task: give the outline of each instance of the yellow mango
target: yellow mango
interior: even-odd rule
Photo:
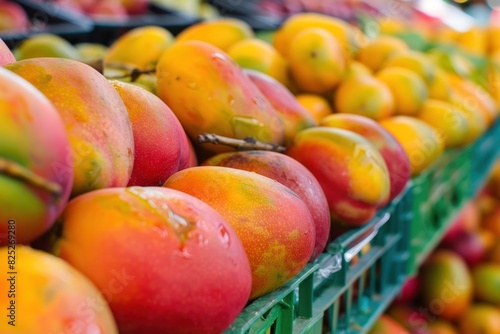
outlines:
[[[405,51],[409,49],[407,45],[401,40],[395,37],[389,36],[382,36],[361,48],[357,56],[357,60],[362,63],[373,71],[378,71],[389,58],[400,52]]]
[[[383,68],[395,67],[399,67],[408,69],[414,72],[420,76],[427,84],[431,84],[435,81],[436,66],[430,58],[429,58],[423,53],[416,51],[405,51],[397,54],[393,56],[383,64]]]
[[[288,66],[286,61],[281,54],[276,51],[273,46],[266,42],[255,38],[251,38],[235,43],[228,51],[229,56],[235,60],[242,68],[255,70],[266,74],[277,80],[285,86],[290,87],[290,81],[288,75]]]
[[[294,38],[289,46],[289,59],[290,68],[293,78],[298,88],[305,92],[318,93],[326,93],[333,89],[343,78],[346,72],[347,64],[347,60],[339,42],[325,29],[317,28],[310,28],[304,30]]]
[[[286,20],[274,36],[273,45],[286,59],[290,54],[290,45],[292,44],[292,40],[300,33],[306,29],[311,28],[322,28],[329,32],[340,44],[345,52],[349,54],[355,53],[358,48],[356,34],[351,25],[344,21],[333,17],[317,13],[302,13],[293,15]]]
[[[171,33],[167,30],[163,28],[154,26],[146,26],[133,29],[120,37],[110,47],[104,58],[104,66],[114,63],[126,64],[142,70],[154,69],[159,58],[164,50],[168,48],[173,43],[174,39]]]
[[[214,20],[202,22],[191,26],[183,31],[176,37],[177,41],[183,41],[194,40],[206,42],[215,46],[226,52],[228,51],[231,46],[240,41],[254,37],[254,33],[249,25],[245,22],[237,19],[229,18],[223,18]]]

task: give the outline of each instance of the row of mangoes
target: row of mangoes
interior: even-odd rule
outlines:
[[[486,186],[475,199],[471,200],[460,212],[452,224],[438,247],[425,262],[417,275],[408,279],[403,286],[401,294],[375,326],[371,333],[452,334],[489,334],[500,333],[500,296],[498,287],[500,282],[500,161],[495,167]]]
[[[144,27],[131,30],[109,47],[85,44],[74,46],[54,35],[35,35],[12,50],[0,45],[0,86],[2,109],[0,160],[0,207],[0,242],[4,258],[10,257],[8,245],[17,245],[19,256],[2,263],[7,273],[11,265],[18,271],[19,317],[29,317],[18,330],[31,333],[91,331],[95,327],[106,333],[176,332],[219,333],[229,326],[247,303],[285,284],[322,253],[332,234],[367,223],[382,208],[403,191],[410,177],[428,169],[446,148],[465,146],[477,139],[497,119],[497,103],[487,91],[467,77],[445,71],[428,55],[411,50],[401,40],[386,35],[370,41],[357,27],[331,17],[309,13],[293,16],[275,33],[273,45],[257,39],[246,23],[230,18],[193,25],[175,37],[162,27]],[[12,300],[7,294],[0,296],[0,306],[10,307]],[[2,281],[0,287],[9,290],[8,282]]]

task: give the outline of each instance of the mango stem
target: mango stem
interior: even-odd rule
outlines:
[[[273,151],[283,153],[286,151],[286,147],[278,145],[261,142],[252,137],[247,137],[243,139],[236,139],[222,136],[214,134],[209,134],[205,133],[198,136],[197,142],[201,144],[206,143],[210,143],[216,145],[224,145],[228,146],[233,147],[239,150],[260,150]]]
[[[41,177],[34,173],[30,170],[22,166],[17,163],[10,161],[0,157],[0,174],[4,174],[21,180],[50,193],[55,197],[58,198],[62,195],[62,187],[57,183],[48,180]]]
[[[152,74],[156,73],[156,69],[155,68],[144,70],[125,64],[117,63],[108,63],[107,62],[106,67],[116,69],[123,70],[127,72],[121,75],[115,76],[106,77],[110,80],[130,78],[131,82],[135,82],[141,75],[146,74]]]

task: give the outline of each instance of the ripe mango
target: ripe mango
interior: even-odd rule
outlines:
[[[159,96],[173,111],[183,126],[187,134],[195,141],[201,133],[213,133],[228,137],[241,139],[251,136],[262,142],[277,144],[283,143],[284,129],[283,123],[275,110],[266,98],[244,73],[242,69],[225,53],[216,47],[204,42],[194,41],[176,43],[164,52],[157,66],[158,92]],[[213,145],[210,149],[225,150],[221,146],[213,149]]]
[[[60,231],[53,252],[89,278],[100,291],[109,304],[121,334],[154,333],[170,333],[174,328],[176,334],[200,333],[215,334],[222,333],[234,320],[242,310],[249,297],[251,285],[250,267],[243,245],[232,228],[215,210],[196,198],[174,190],[160,187],[130,187],[101,189],[79,196],[70,201],[60,218]]]
[[[7,65],[5,64],[11,63],[16,61],[15,57],[14,56],[8,47],[2,39],[0,37],[0,66]]]
[[[436,68],[436,71],[434,77],[434,81],[430,84],[428,84],[428,88],[429,98],[433,99],[437,99],[445,101],[449,101],[451,93],[451,84],[449,80],[448,75],[444,70],[440,68]]]
[[[371,329],[367,334],[410,334],[405,328],[398,324],[395,320],[388,316],[384,314],[379,317]]]
[[[395,102],[390,89],[384,82],[370,75],[352,75],[340,83],[333,96],[333,102],[338,113],[344,113],[361,115],[376,120],[380,120],[393,115],[395,107]]]
[[[63,122],[56,109],[47,98],[28,82],[19,76],[0,66],[0,161],[0,209],[0,245],[7,245],[9,240],[20,244],[31,242],[51,227],[57,217],[65,206],[70,194],[73,180],[73,175],[70,146]],[[29,180],[24,180],[18,177],[7,169],[4,163],[14,164],[33,175]],[[39,186],[33,178],[41,178],[45,183],[50,182],[57,188],[58,192]],[[60,164],[68,167],[63,173],[57,168]],[[9,220],[16,222],[9,225]]]
[[[351,131],[327,127],[313,127],[299,132],[296,136],[293,143],[287,147],[286,154],[297,160],[310,170],[319,182],[327,198],[332,221],[338,224],[350,226],[359,226],[368,222],[374,215],[378,206],[387,202],[390,194],[390,183],[388,170],[383,158],[375,147],[361,136]]]
[[[500,311],[495,307],[491,305],[480,303],[478,303],[471,306],[464,316],[458,321],[459,334],[493,334],[500,333]]]
[[[460,109],[449,103],[443,101],[428,99],[424,103],[417,116],[421,120],[435,128],[443,139],[446,148],[450,148],[465,145],[469,129],[468,118]]]
[[[426,311],[447,320],[457,320],[464,316],[472,300],[473,292],[473,282],[469,271],[465,262],[454,252],[443,250],[439,250],[432,254],[425,263],[421,266],[421,300]]]
[[[373,71],[376,72],[381,69],[384,64],[392,57],[397,54],[408,50],[410,48],[402,40],[392,36],[382,36],[364,46],[360,49],[356,59]]]
[[[112,64],[126,64],[141,70],[147,70],[154,69],[163,51],[173,44],[175,38],[167,29],[156,26],[143,26],[131,30],[119,37],[109,48],[104,57],[104,67],[109,66]]]
[[[272,105],[280,117],[284,125],[284,144],[286,145],[290,143],[298,132],[304,129],[317,125],[316,121],[313,118],[298,102],[291,92],[279,82],[271,77],[263,73],[251,70],[245,70],[245,73]]]
[[[343,78],[346,72],[347,64],[347,60],[346,55],[342,49],[340,44],[327,30],[319,28],[310,28],[302,31],[295,36],[290,42],[288,53],[288,58],[290,69],[294,82],[301,91],[312,93],[326,93],[332,90]]]
[[[35,58],[21,61],[4,66],[29,81],[47,97],[56,108],[64,122],[71,146],[71,155],[72,165],[62,164],[55,166],[60,174],[74,172],[74,179],[72,191],[72,197],[94,189],[127,185],[133,166],[134,149],[132,129],[126,108],[119,95],[107,79],[91,67],[75,60],[59,58]]]
[[[311,257],[315,241],[315,231],[313,219],[307,206],[299,196],[287,187],[267,177],[255,173],[233,168],[213,166],[202,166],[190,168],[177,172],[168,179],[164,186],[184,192],[200,199],[211,206],[224,217],[235,231],[242,242],[250,263],[252,274],[252,290],[250,299],[254,299],[276,289],[286,283],[302,270]]]
[[[393,96],[395,105],[395,114],[404,115],[415,115],[418,113],[428,96],[428,89],[426,83],[419,75],[408,69],[397,67],[388,67],[390,68],[385,68],[377,73],[376,77],[388,86]]]
[[[333,113],[332,109],[328,101],[323,96],[316,94],[299,94],[295,96],[297,100],[310,114],[315,120],[318,123],[325,117]]]
[[[326,117],[321,121],[320,125],[352,131],[362,136],[375,146],[383,157],[387,167],[390,179],[390,195],[389,200],[393,199],[403,191],[411,176],[411,167],[409,159],[401,144],[384,128],[378,123],[366,117],[357,115],[347,114],[333,114]]]
[[[445,148],[443,140],[436,129],[421,120],[407,116],[395,116],[381,121],[380,124],[394,136],[404,149],[410,160],[412,175],[414,176],[419,174],[434,163],[441,155]]]
[[[311,172],[296,160],[283,154],[270,151],[247,151],[243,152],[231,152],[218,154],[203,162],[202,165],[228,167],[235,168],[257,173],[275,180],[291,189],[306,203],[313,218],[315,229],[316,239],[314,249],[311,257],[311,261],[317,258],[324,249],[328,240],[330,232],[330,215],[327,200],[319,183]]]
[[[291,85],[288,73],[288,65],[286,60],[268,43],[255,38],[250,39],[246,39],[236,43],[228,50],[227,54],[237,62],[242,68],[251,69],[262,72],[272,77],[290,89]]]
[[[134,163],[128,186],[161,186],[169,176],[177,171],[188,167],[190,151],[187,137],[180,123],[171,110],[155,95],[137,86],[117,81],[111,81],[126,106],[132,126],[134,138]]]
[[[254,33],[250,26],[244,21],[232,18],[222,18],[214,20],[201,22],[193,25],[184,30],[176,36],[176,41],[202,41],[210,44],[226,52],[235,44],[243,40],[255,37]]]
[[[45,333],[96,333],[118,334],[118,330],[112,313],[107,302],[91,281],[81,273],[64,261],[48,253],[32,249],[26,246],[17,245],[15,255],[18,260],[15,265],[15,271],[14,280],[9,281],[9,275],[5,275],[0,282],[0,289],[6,293],[0,294],[0,306],[8,316],[0,323],[0,331],[4,334],[11,334],[28,333],[32,334]],[[3,273],[14,271],[9,266],[7,261],[11,250],[3,246],[0,250],[0,255],[4,260],[0,265]],[[12,300],[15,301],[13,315],[15,327],[8,324]],[[12,298],[8,298],[11,288],[14,292]]]
[[[356,36],[350,24],[342,20],[327,15],[316,13],[299,13],[289,17],[276,32],[274,36],[273,43],[274,47],[287,59],[291,56],[293,51],[290,47],[293,43],[293,39],[299,34],[305,30],[311,28],[320,28],[326,30],[340,45],[341,49],[347,56],[355,53],[357,49]]]
[[[458,334],[458,331],[450,322],[442,320],[435,320],[437,321],[429,322],[428,326],[429,334]]]
[[[437,68],[433,62],[426,54],[416,51],[404,51],[396,54],[383,63],[383,68],[387,68],[396,67],[405,68],[414,72],[417,74],[429,85],[433,83],[435,79],[435,75]]]
[[[475,290],[475,295],[479,301],[491,303],[496,305],[500,305],[500,289],[497,288],[500,284],[500,264],[492,263],[483,263],[475,266],[472,272]]]

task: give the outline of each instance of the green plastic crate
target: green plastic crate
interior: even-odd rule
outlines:
[[[476,194],[484,184],[486,176],[489,172],[500,155],[500,119],[498,119],[487,132],[487,133],[480,138],[472,147],[472,154],[471,158],[472,162],[472,178],[471,195]]]
[[[279,334],[302,333],[312,334],[333,333],[365,333],[383,312],[399,291],[406,276],[409,256],[409,234],[412,217],[411,206],[413,201],[409,186],[406,191],[385,208],[381,209],[376,217],[367,225],[349,232],[336,239],[328,245],[327,249],[314,263],[308,264],[304,270],[291,281],[279,289],[254,301],[247,306],[226,333],[268,333]],[[364,254],[360,253],[361,249],[369,243],[371,248]],[[358,255],[358,261],[354,263],[353,258]]]

